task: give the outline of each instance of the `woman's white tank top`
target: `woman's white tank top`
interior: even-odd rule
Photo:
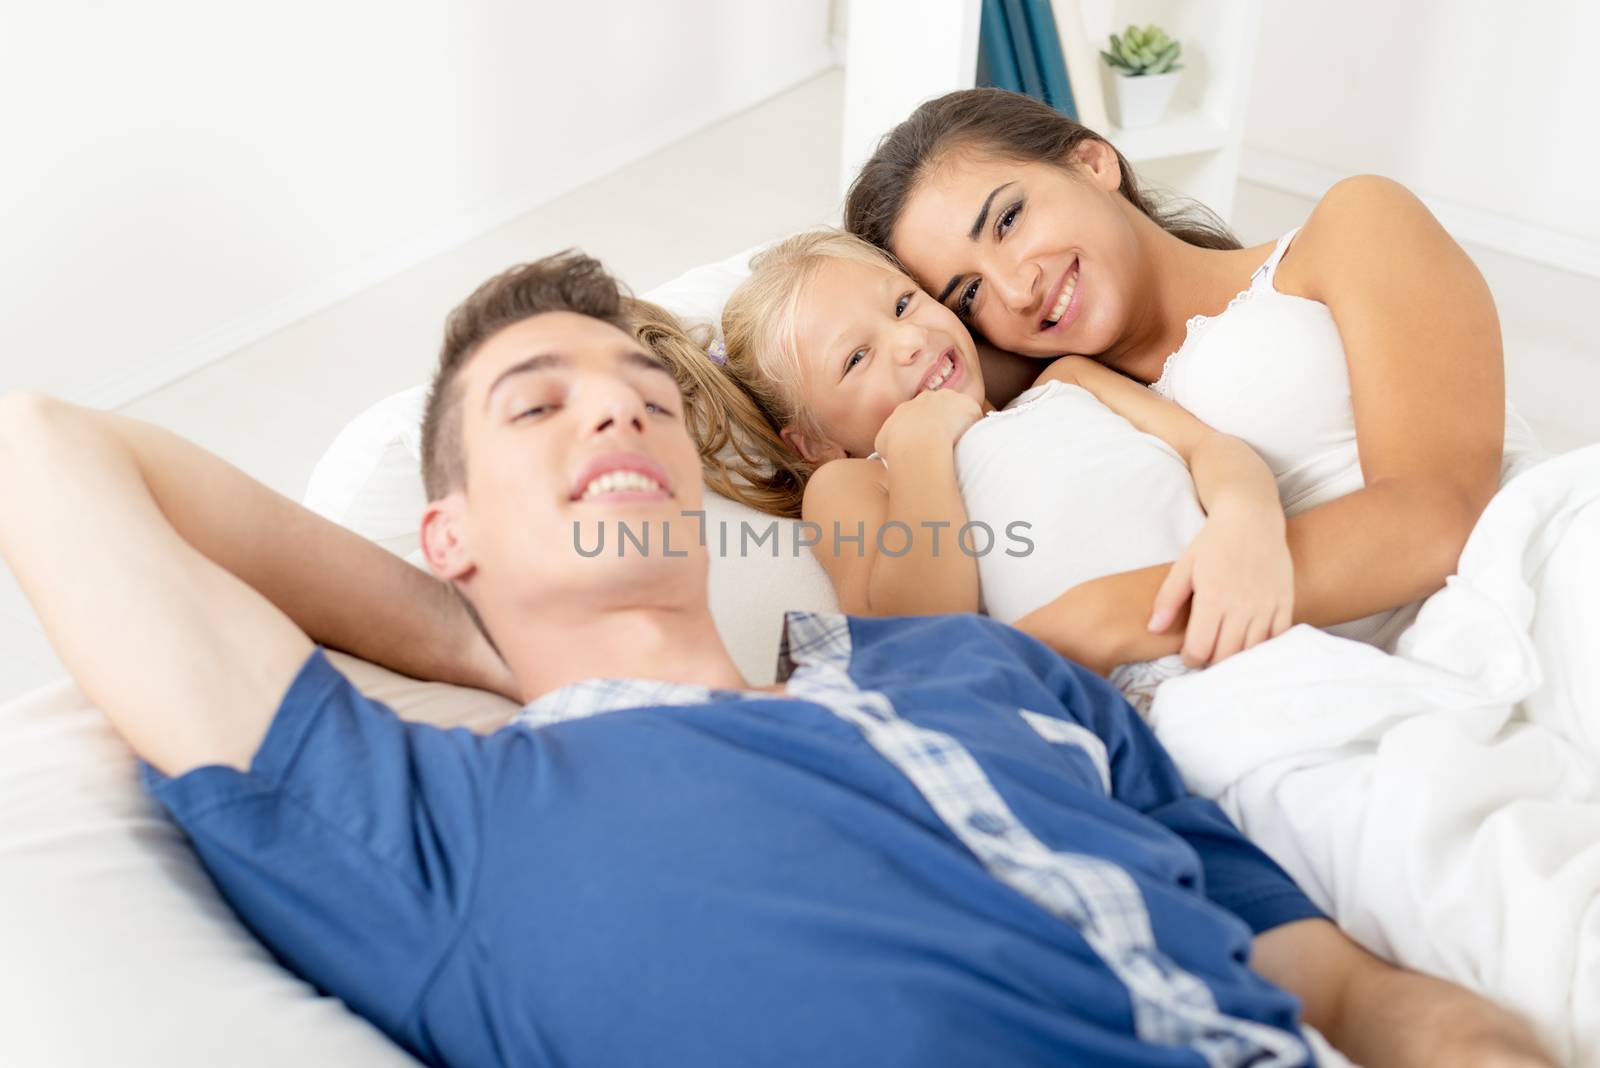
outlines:
[[[1175,560],[1206,521],[1187,465],[1164,441],[1140,431],[1079,386],[1055,381],[1028,390],[1001,411],[992,412],[962,435],[954,458],[969,522],[988,526],[994,543],[978,559],[983,609],[994,618],[1011,623],[1079,583],[1114,573]],[[1181,404],[1207,424],[1243,439],[1260,453],[1275,475],[1284,509],[1291,515],[1363,487],[1344,349],[1330,310],[1321,303],[1280,293],[1272,285],[1273,274],[1294,235],[1291,231],[1254,275],[1250,286],[1218,316],[1192,318],[1185,343],[1168,360],[1154,391]],[[1412,605],[1329,628],[1335,633],[1387,647],[1415,614]],[[1543,456],[1532,434],[1508,404],[1503,480]],[[969,547],[981,550],[985,537],[979,533]]]
[[[978,560],[983,610],[998,620],[1012,623],[1077,584],[1106,575],[1175,560],[1206,522],[1186,463],[1167,443],[1139,430],[1080,386],[1053,380],[1024,392],[1004,410],[989,413],[962,436],[955,449],[956,472],[969,523],[986,525],[994,543]],[[968,550],[982,551],[986,536],[974,531]]]
[[[1277,291],[1273,281],[1276,269],[1298,230],[1284,236],[1244,289],[1219,315],[1191,317],[1183,345],[1169,356],[1152,390],[1184,407],[1208,425],[1244,440],[1262,456],[1275,475],[1285,512],[1292,516],[1363,487],[1346,353],[1331,311],[1323,303]],[[1388,648],[1415,613],[1412,605],[1330,628],[1332,632]],[[1502,482],[1544,456],[1533,434],[1507,402]]]

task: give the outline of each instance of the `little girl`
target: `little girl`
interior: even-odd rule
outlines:
[[[1090,360],[1070,356],[1051,363],[1033,386],[1000,412],[988,404],[976,345],[955,314],[923,292],[887,254],[848,234],[826,230],[797,235],[762,253],[723,311],[726,360],[720,368],[698,353],[679,361],[688,412],[712,488],[770,513],[804,517],[823,532],[816,550],[847,613],[881,615],[984,610],[1101,671],[1178,652],[1192,666],[1214,662],[1286,630],[1292,619],[1293,575],[1275,481],[1265,463],[1242,442],[1211,430],[1180,407]],[[1155,602],[1148,635],[1112,642],[1072,625],[1098,577],[1176,560]],[[1170,661],[1141,673],[1148,684],[1182,667]],[[997,530],[1013,534],[1003,550],[994,539]],[[1178,628],[1192,595],[1186,628]]]

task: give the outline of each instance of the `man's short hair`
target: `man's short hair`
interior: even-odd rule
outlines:
[[[433,378],[422,424],[422,470],[425,490],[430,502],[466,486],[466,470],[458,374],[484,342],[503,329],[542,313],[567,311],[593,318],[631,333],[618,283],[598,261],[573,248],[536,261],[513,267],[482,284],[448,316],[438,365]]]

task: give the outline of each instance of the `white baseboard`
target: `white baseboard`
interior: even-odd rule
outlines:
[[[1475,244],[1600,279],[1600,243],[1448,200],[1427,195],[1419,190],[1418,195],[1441,223],[1459,241]],[[1317,200],[1345,174],[1322,165],[1247,148],[1242,150],[1240,178]]]
[[[655,127],[649,137],[620,140],[568,169],[564,181],[523,192],[462,215],[387,252],[331,275],[313,279],[272,304],[237,318],[160,355],[138,361],[126,369],[67,395],[65,399],[88,407],[116,409],[199,370],[263,338],[486,233],[538,207],[827,71],[837,64],[831,39],[818,45],[811,54],[790,64],[787,76],[751,100],[710,116],[699,114]]]

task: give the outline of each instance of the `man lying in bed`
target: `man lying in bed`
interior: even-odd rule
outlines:
[[[428,561],[476,610],[504,657],[503,667],[446,587],[287,502],[192,446],[149,426],[27,395],[0,400],[0,547],[76,680],[148,764],[149,787],[183,827],[231,904],[281,959],[430,1063],[461,1065],[1300,1064],[1308,1059],[1297,1012],[1363,1064],[1546,1064],[1519,1022],[1458,987],[1393,969],[1352,945],[1210,803],[1191,797],[1150,733],[1104,682],[1009,628],[972,616],[861,620],[791,613],[785,624],[785,682],[755,689],[736,671],[707,609],[707,553],[698,541],[699,465],[671,376],[626,331],[615,285],[592,260],[567,254],[491,280],[452,315],[424,436],[430,504],[421,531]],[[487,737],[405,723],[360,694],[322,657],[314,639],[426,674],[499,686],[532,701],[514,723]],[[575,549],[618,520],[652,527],[652,551],[584,557]]]

